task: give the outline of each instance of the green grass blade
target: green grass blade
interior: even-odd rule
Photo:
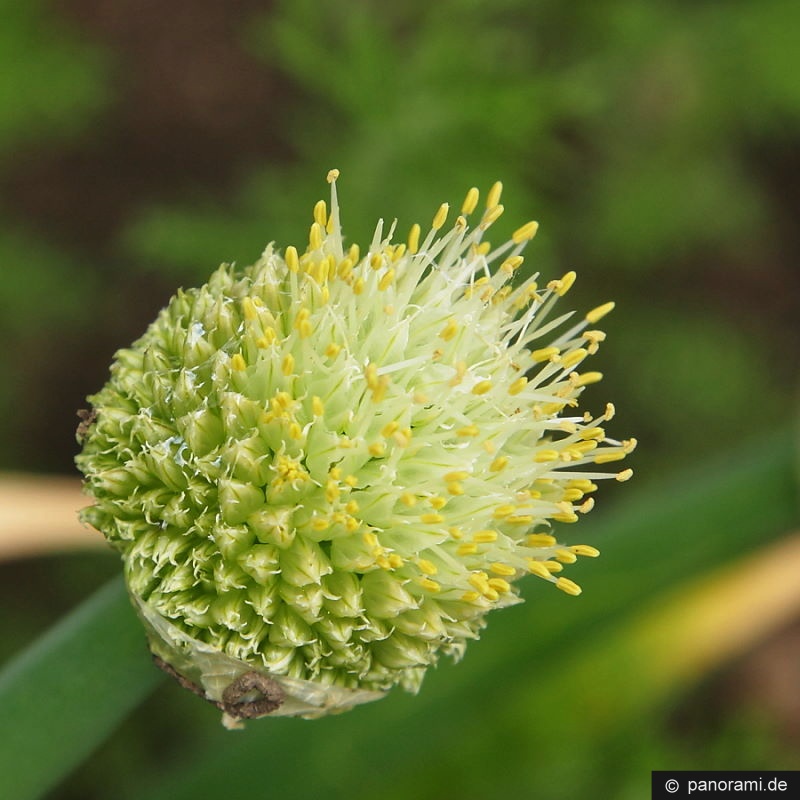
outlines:
[[[0,675],[0,797],[4,800],[29,800],[40,797],[83,760],[152,689],[160,681],[160,674],[148,659],[144,635],[131,608],[121,579],[114,579],[3,668]]]

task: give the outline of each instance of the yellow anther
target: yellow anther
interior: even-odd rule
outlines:
[[[399,423],[393,421],[386,424],[381,430],[381,435],[385,437],[391,436],[399,427]]]
[[[583,496],[584,493],[578,488],[568,488],[563,492],[562,499],[564,501],[570,502],[580,500]]]
[[[569,550],[565,549],[558,549],[554,555],[555,559],[561,563],[567,564],[571,564],[577,562],[577,557],[574,553]]]
[[[337,268],[336,273],[341,280],[346,280],[352,273],[354,264],[349,257],[343,259],[339,264]]]
[[[439,496],[431,496],[428,501],[431,506],[436,510],[441,510],[445,506],[447,502],[446,498]]]
[[[528,380],[525,376],[522,376],[511,383],[508,389],[508,394],[514,396],[522,392],[527,384]]]
[[[360,295],[364,292],[365,284],[364,278],[359,276],[352,284],[352,290],[355,295]]]
[[[563,571],[563,565],[556,561],[549,560],[542,562],[547,570],[551,573],[558,573]]]
[[[379,377],[377,386],[372,391],[372,401],[378,403],[384,399],[390,380],[388,376],[384,375]]]
[[[605,437],[605,432],[603,428],[599,427],[584,428],[580,433],[580,438],[584,440],[589,440],[602,441]]]
[[[472,591],[465,591],[461,596],[461,600],[467,602],[474,602],[478,600],[481,596],[478,592]]]
[[[463,229],[467,227],[467,221],[465,216],[459,215],[456,219],[454,224],[454,228]]]
[[[569,447],[568,450],[579,458],[583,455],[597,448],[598,444],[597,440],[589,439],[574,444]]]
[[[358,520],[351,516],[346,518],[345,526],[346,530],[351,533],[357,531],[361,524]]]
[[[408,237],[408,251],[412,254],[417,254],[421,229],[418,223],[414,223],[411,228]]]
[[[472,536],[472,541],[479,544],[492,543],[497,541],[498,535],[497,531],[490,529],[485,529],[477,532]]]
[[[284,376],[290,376],[293,374],[295,365],[295,359],[291,353],[285,355],[282,361],[281,369]]]
[[[300,334],[301,338],[306,338],[312,333],[312,327],[309,321],[310,311],[306,308],[301,308],[298,312],[295,319],[294,327]]]
[[[588,355],[588,351],[583,348],[578,348],[569,352],[563,356],[560,363],[566,368],[572,367],[584,359]]]
[[[504,207],[502,204],[498,204],[489,209],[485,212],[479,227],[485,230],[492,225],[504,212]]]
[[[341,346],[331,341],[327,346],[324,352],[325,355],[330,358],[335,358],[339,353],[341,349]]]
[[[578,518],[574,511],[563,511],[565,512],[554,514],[552,519],[559,522],[566,523],[573,523],[578,521]]]
[[[258,317],[258,313],[253,300],[249,297],[244,297],[242,301],[242,311],[245,319],[251,321]]]
[[[435,231],[441,229],[445,222],[449,211],[449,203],[442,203],[435,215],[432,222],[432,227]]]
[[[511,591],[511,587],[509,583],[505,580],[501,578],[490,578],[487,583],[489,587],[500,594],[507,593]]]
[[[482,395],[487,393],[491,390],[492,386],[492,382],[489,380],[484,380],[475,384],[472,389],[472,393],[476,395]]]
[[[613,462],[621,460],[625,458],[627,454],[624,450],[620,449],[613,450],[607,449],[601,452],[593,459],[594,463],[601,464]]]
[[[454,496],[459,496],[464,494],[464,490],[463,486],[460,482],[456,481],[450,481],[446,486],[448,493]]]
[[[540,548],[546,548],[555,546],[557,541],[556,538],[548,534],[535,533],[537,534],[529,534],[526,538],[526,542],[529,547]]]
[[[549,360],[558,355],[560,351],[558,347],[554,346],[547,347],[532,351],[531,358],[535,363],[543,362]]]
[[[391,567],[389,558],[382,554],[375,557],[375,563],[382,569],[388,570]]]
[[[411,441],[412,433],[410,428],[406,428],[396,431],[392,436],[392,438],[399,447],[404,448],[408,447]],[[374,395],[372,399],[376,399]]]
[[[311,522],[311,526],[313,530],[320,532],[327,530],[329,527],[329,522],[327,519],[320,517],[314,517]]]
[[[531,515],[512,515],[507,517],[505,521],[507,524],[518,525],[531,525],[535,518]]]
[[[301,439],[303,435],[302,428],[298,422],[294,421],[289,424],[288,430],[288,434],[290,438],[296,441]]]
[[[597,557],[600,555],[600,551],[591,545],[581,545],[574,545],[569,548],[571,552],[578,556],[591,557]]]
[[[397,554],[392,553],[388,557],[389,563],[391,568],[398,568],[403,566],[404,564],[402,557]]]
[[[400,243],[395,246],[391,258],[392,262],[397,262],[402,258],[406,251],[406,243]]]
[[[504,456],[499,456],[493,460],[488,469],[492,472],[499,472],[503,470],[507,465],[509,461],[508,457]]]
[[[299,259],[297,249],[293,246],[287,246],[285,253],[285,259],[288,269],[292,272],[298,272],[299,268]]]
[[[509,577],[516,575],[516,569],[509,565],[498,562],[490,564],[490,571],[496,574],[496,575]]]
[[[552,449],[545,449],[536,453],[533,460],[537,463],[545,463],[558,460],[559,458],[559,451]]]
[[[327,181],[329,184],[333,182],[339,178],[340,172],[338,169],[335,168],[330,170],[327,174]]]
[[[627,454],[631,453],[636,448],[638,444],[638,440],[634,438],[629,438],[631,439],[623,440],[622,445],[623,451]]]
[[[326,484],[326,488],[325,492],[326,500],[331,503],[335,502],[339,498],[340,494],[340,490],[338,484],[333,480],[329,480]]]
[[[470,575],[467,582],[483,593],[489,588],[488,583],[488,576],[483,572],[475,572]]]
[[[487,241],[484,241],[474,247],[475,254],[480,256],[487,255],[491,249],[491,243]]]
[[[588,341],[595,344],[604,341],[606,338],[606,333],[600,330],[588,330],[583,332],[582,337]]]
[[[368,448],[368,452],[374,457],[382,457],[385,453],[386,447],[383,442],[378,442],[371,444]]]
[[[586,314],[585,318],[588,323],[593,324],[597,322],[613,310],[615,306],[615,302],[610,301],[593,309]]]
[[[543,562],[532,559],[528,559],[526,562],[527,568],[530,573],[545,579],[550,579],[551,575],[550,571],[546,567]]]
[[[470,542],[466,542],[459,545],[456,550],[457,555],[462,556],[472,555],[478,553],[478,548],[477,544]]]
[[[465,215],[470,215],[476,208],[479,198],[479,191],[475,186],[469,189],[462,205],[461,213]]]
[[[232,369],[238,371],[242,371],[246,369],[246,363],[242,355],[237,353],[232,356],[231,361],[231,365]]]
[[[616,474],[615,479],[620,482],[624,482],[630,479],[633,475],[633,471],[630,467]]]
[[[362,540],[365,545],[366,546],[373,549],[379,547],[378,539],[375,533],[371,531],[365,531],[362,535]]]
[[[312,252],[321,248],[324,236],[324,227],[316,222],[311,225],[309,233],[309,248]]]
[[[596,383],[603,379],[603,373],[596,371],[592,371],[578,375],[574,379],[570,376],[572,385],[576,388]]]
[[[325,200],[319,200],[314,207],[313,214],[315,222],[321,226],[325,226],[327,221],[327,208]]]
[[[557,588],[566,593],[573,596],[577,596],[581,594],[582,590],[581,587],[569,579],[561,577],[556,580],[555,584]]]
[[[374,271],[378,271],[383,266],[384,262],[384,254],[382,251],[373,254],[370,258],[369,262],[371,267]]]
[[[458,325],[455,319],[451,318],[442,329],[439,333],[439,337],[446,341],[452,340],[458,332]]]
[[[533,239],[539,227],[539,223],[535,221],[529,221],[529,222],[517,229],[512,235],[512,240],[518,244]]]
[[[448,528],[449,535],[454,539],[458,540],[463,538],[463,532],[461,528],[457,526],[452,526]]]
[[[430,576],[438,574],[438,567],[434,563],[426,559],[422,558],[418,560],[417,564],[420,570],[425,574]]]
[[[317,396],[313,396],[312,401],[312,411],[314,415],[320,417],[324,415],[324,405],[321,399]]]
[[[256,341],[256,343],[259,348],[264,349],[270,346],[274,342],[276,338],[276,334],[272,328],[268,328],[264,330],[264,335],[260,337]]]
[[[444,518],[441,514],[433,512],[429,512],[421,515],[419,520],[424,524],[438,524],[444,521]]]
[[[524,261],[524,257],[521,255],[516,255],[508,258],[502,263],[499,269],[506,274],[513,274],[515,270],[519,268]]]
[[[554,289],[555,293],[561,296],[567,293],[574,283],[577,276],[574,271],[569,271],[556,283],[558,284]]]
[[[490,455],[494,454],[496,450],[496,444],[490,439],[486,439],[482,444],[483,449]]]
[[[352,515],[357,513],[359,510],[359,503],[355,500],[349,500],[345,505],[345,510],[347,513]]]
[[[464,480],[470,477],[470,473],[468,471],[460,470],[458,471],[454,471],[447,473],[443,476],[445,482],[455,481],[459,481]]]
[[[345,484],[352,488],[356,487],[358,484],[358,478],[351,474],[344,478]]]
[[[463,427],[456,430],[456,435],[462,437],[474,437],[479,435],[480,431],[476,425],[473,424],[468,426]]]
[[[502,193],[503,187],[503,182],[497,181],[491,187],[487,195],[486,204],[486,208],[490,209],[498,205]]]
[[[408,507],[412,507],[416,505],[417,501],[417,497],[410,492],[405,492],[400,495],[400,501]]]
[[[611,403],[607,403],[605,411],[603,415],[606,421],[610,421],[614,417],[615,413],[615,406]]]
[[[329,471],[329,477],[334,480],[339,480],[341,476],[341,467],[332,467]]]
[[[499,600],[499,593],[494,589],[490,587],[487,582],[487,587],[483,592],[483,596],[488,600],[492,602]]]
[[[395,269],[389,269],[381,278],[378,284],[379,291],[385,291],[393,283],[395,276]]]

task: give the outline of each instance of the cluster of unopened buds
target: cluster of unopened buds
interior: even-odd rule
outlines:
[[[82,426],[83,453],[77,459],[94,502],[82,515],[122,553],[128,589],[148,632],[151,649],[163,666],[234,718],[265,713],[317,716],[380,696],[397,682],[413,691],[442,653],[458,658],[483,626],[487,612],[519,602],[516,581],[530,573],[572,596],[581,589],[561,571],[579,557],[599,554],[590,544],[562,545],[550,524],[575,522],[592,508],[599,478],[629,479],[631,469],[607,472],[600,466],[624,459],[636,442],[610,439],[604,426],[615,414],[611,404],[599,415],[577,412],[578,398],[602,374],[579,369],[606,336],[594,326],[614,307],[608,302],[578,318],[556,309],[576,278],[574,272],[541,284],[535,274],[515,286],[512,280],[538,224],[529,221],[497,248],[482,237],[502,212],[499,182],[492,187],[480,212],[478,189],[470,189],[451,228],[444,229],[450,208],[442,204],[427,231],[415,224],[402,242],[380,220],[368,248],[344,244],[333,169],[330,204],[318,201],[305,250],[268,246],[257,263],[242,270],[223,264],[201,288],[179,292],[139,340],[116,354],[108,384],[90,399],[94,411]]]

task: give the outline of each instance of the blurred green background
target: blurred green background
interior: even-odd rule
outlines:
[[[495,0],[271,2],[252,0],[33,0],[0,2],[0,471],[73,474],[75,411],[104,381],[113,351],[136,338],[178,286],[200,284],[221,261],[253,262],[267,241],[302,243],[330,167],[339,167],[344,230],[353,242],[367,239],[378,216],[398,218],[400,231],[429,218],[442,200],[459,204],[467,188],[503,180],[506,211],[491,237],[498,242],[530,217],[542,223],[526,261],[547,277],[579,272],[568,300],[582,310],[614,298],[618,307],[605,326],[610,338],[593,363],[607,378],[586,395],[597,409],[612,399],[618,410],[612,433],[639,438],[633,483],[602,488],[598,510],[570,535],[600,546],[605,556],[579,572],[586,592],[578,602],[528,586],[528,604],[499,614],[460,666],[441,664],[416,699],[397,693],[382,703],[322,722],[261,721],[239,735],[221,731],[215,710],[166,683],[49,796],[58,799],[238,796],[420,797],[645,797],[652,768],[800,768],[800,603],[795,597],[775,606],[765,600],[774,570],[757,559],[776,553],[800,570],[790,545],[798,521],[793,486],[800,279],[796,211],[800,197],[800,5],[789,0],[573,0]],[[6,660],[119,570],[115,557],[101,552],[0,563],[0,659]],[[723,615],[711,634],[731,641],[688,669],[699,640],[685,618],[710,616],[742,595],[765,609],[755,630],[739,632],[740,615]],[[703,593],[722,574],[736,588]],[[654,642],[669,642],[677,663],[670,665]]]

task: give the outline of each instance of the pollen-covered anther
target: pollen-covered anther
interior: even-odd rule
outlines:
[[[449,203],[442,203],[435,215],[432,222],[432,229],[437,231],[443,227],[447,218],[449,211]]]
[[[594,558],[600,556],[600,551],[596,548],[589,545],[582,544],[580,545],[574,545],[569,548],[571,552],[578,556],[590,557]]]
[[[582,590],[580,586],[569,579],[560,576],[555,583],[556,587],[567,594],[574,596],[577,596],[581,594]]]
[[[614,309],[615,304],[612,300],[593,309],[585,315],[586,321],[590,324],[594,324],[604,317]]]

